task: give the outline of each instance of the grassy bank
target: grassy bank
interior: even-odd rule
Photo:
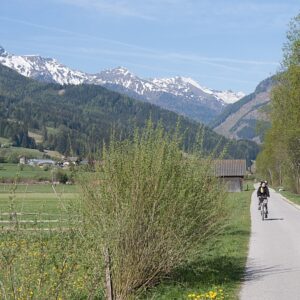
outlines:
[[[288,199],[296,204],[300,205],[300,196],[299,194],[295,194],[289,191],[280,191],[280,194],[287,198]]]
[[[227,199],[227,204],[230,208],[230,213],[225,230],[218,238],[210,243],[203,251],[203,256],[201,260],[194,262],[188,267],[180,270],[169,279],[155,288],[152,292],[146,295],[147,299],[186,299],[193,298],[192,294],[199,295],[199,294],[209,296],[202,299],[222,299],[222,295],[226,299],[237,299],[239,289],[247,257],[248,243],[250,232],[250,216],[249,209],[252,190],[240,193],[230,193]],[[216,295],[211,292],[216,292]]]

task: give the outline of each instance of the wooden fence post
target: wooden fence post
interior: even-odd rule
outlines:
[[[114,300],[113,293],[112,280],[111,276],[110,261],[109,251],[108,248],[104,247],[104,253],[105,271],[106,291],[106,299],[109,300]]]

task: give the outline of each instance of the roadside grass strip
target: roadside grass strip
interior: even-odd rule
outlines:
[[[212,299],[219,300],[224,299],[237,300],[240,287],[244,273],[248,250],[248,245],[250,234],[250,204],[252,191],[245,191],[240,193],[231,193],[228,195],[227,202],[229,210],[229,215],[225,229],[219,237],[209,243],[201,253],[201,258],[196,259],[187,266],[177,270],[178,271],[156,287],[150,292],[144,295],[139,299],[160,299],[164,300],[175,299],[192,299],[205,300]]]
[[[300,196],[299,194],[295,194],[289,191],[280,191],[280,194],[288,200],[292,202],[298,206],[298,209],[300,209]]]

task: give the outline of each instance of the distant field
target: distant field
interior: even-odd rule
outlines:
[[[62,158],[62,154],[57,151],[48,150],[44,150],[44,152],[52,158],[55,159],[60,159]]]
[[[40,178],[46,180],[50,180],[52,179],[52,175],[50,170],[46,171],[39,167],[25,166],[24,165],[22,170],[18,164],[3,163],[0,163],[0,179],[12,179],[17,177],[17,176],[21,179],[25,178],[26,179],[34,179],[38,180]]]
[[[35,139],[36,143],[42,143],[43,141],[43,136],[40,134],[33,132],[29,131],[28,134],[29,136]]]
[[[24,156],[36,158],[42,158],[44,154],[44,153],[36,149],[31,149],[19,147],[11,147],[7,148],[0,148],[0,156],[3,157],[8,157],[15,156],[13,157]]]
[[[14,188],[15,187],[15,193],[19,194],[20,193],[29,193],[27,194],[38,193],[45,194],[54,192],[51,184],[18,184],[16,187],[14,185],[10,184],[0,184],[0,196],[1,198],[1,194],[9,194]],[[66,185],[60,184],[55,186],[55,189],[57,193],[77,193],[79,188],[75,185]]]
[[[7,148],[0,148],[0,157],[3,157],[7,159],[5,160],[12,161],[11,158],[17,158],[21,156],[25,156],[28,158],[42,158],[46,155],[47,155],[55,159],[61,159],[62,156],[63,155],[56,151],[45,150],[45,152],[42,152],[36,149],[32,149],[20,147],[11,147]],[[32,137],[34,137],[37,142],[41,144],[42,138],[40,135],[33,133],[28,134]],[[0,137],[0,144],[9,144],[10,142],[8,139]]]
[[[1,137],[0,138],[0,144],[8,144],[9,143],[9,139]]]
[[[46,127],[48,134],[53,134],[53,135],[57,134],[58,130],[57,128],[50,127]]]
[[[70,218],[73,218],[73,214],[70,214],[69,209],[71,204],[78,199],[78,188],[74,185],[56,185],[53,190],[52,185],[17,185],[16,187],[13,185],[0,185],[0,229],[13,225],[11,214],[16,212],[17,216],[17,220],[14,215],[13,221],[19,220],[21,228],[31,228],[56,227],[61,225]]]
[[[16,194],[12,201],[9,194],[0,193],[0,211],[5,212],[13,211],[20,212],[46,213],[60,213],[64,205],[74,198],[77,194],[69,193],[60,194],[58,198],[54,193],[20,193]]]

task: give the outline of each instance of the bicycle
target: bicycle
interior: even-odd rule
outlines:
[[[267,218],[268,218],[268,198],[266,197],[262,197],[260,200],[260,207],[262,219],[263,220]]]

